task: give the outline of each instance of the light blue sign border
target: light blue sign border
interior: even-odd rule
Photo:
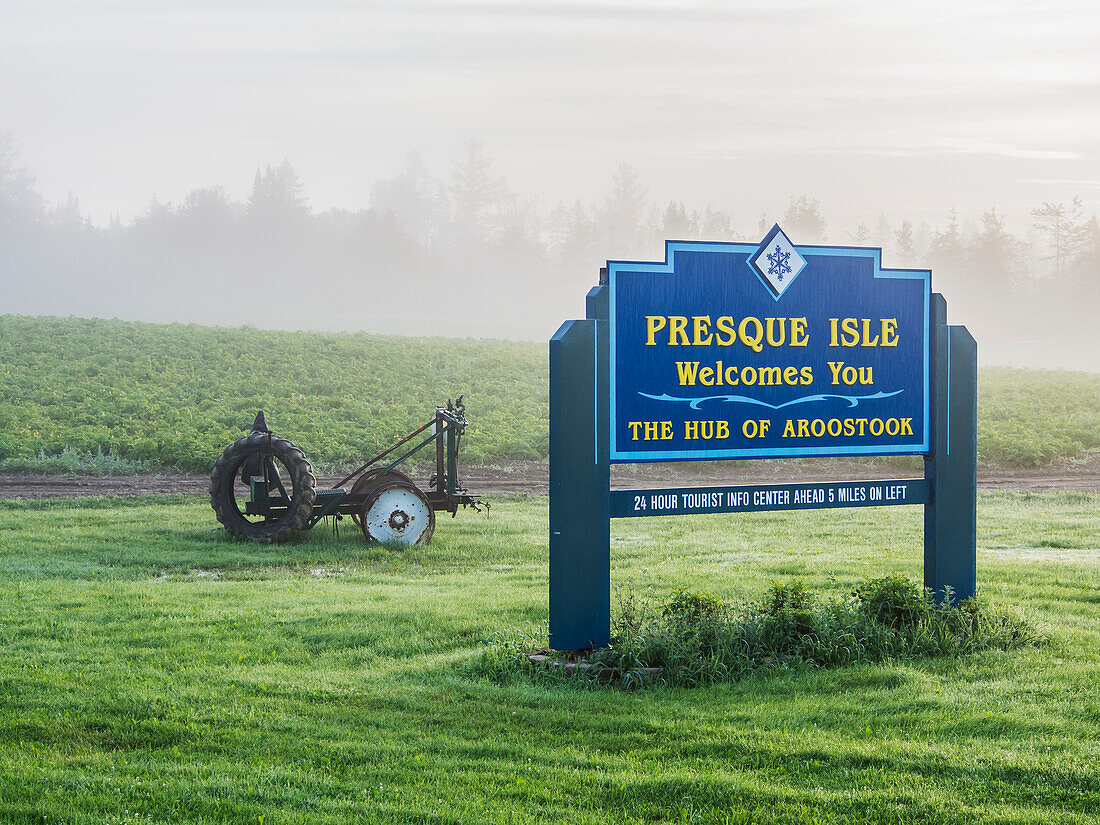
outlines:
[[[761,248],[761,243],[665,241],[665,262],[607,261],[607,281],[609,293],[610,393],[609,417],[610,461],[616,463],[826,456],[888,455],[928,454],[930,447],[931,270],[887,269],[881,267],[881,248],[813,245],[792,245],[803,258],[807,255],[872,259],[874,268],[873,278],[914,280],[923,281],[922,302],[923,319],[921,349],[923,428],[923,437],[919,443],[883,445],[768,447],[764,448],[661,451],[619,451],[617,440],[620,429],[616,409],[616,386],[618,363],[616,355],[617,283],[620,273],[675,274],[675,258],[679,252],[737,254],[750,256]],[[750,260],[745,262],[759,278]]]

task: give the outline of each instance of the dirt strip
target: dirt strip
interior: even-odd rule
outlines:
[[[634,489],[799,482],[912,478],[922,476],[921,462],[914,459],[888,459],[875,461],[798,459],[794,460],[685,464],[618,465],[612,468],[612,486],[617,489]],[[0,498],[28,499],[61,496],[87,496],[179,493],[199,496],[208,494],[209,478],[198,475],[153,474],[128,476],[57,476],[26,474],[0,475]],[[1071,490],[1100,492],[1100,455],[1091,455],[1081,460],[1055,462],[1043,468],[979,467],[978,488],[1029,491]],[[541,462],[510,462],[462,468],[461,482],[472,493],[545,495],[549,491],[548,464]],[[329,486],[341,476],[318,478],[318,487]],[[426,472],[410,474],[419,483],[425,483]]]

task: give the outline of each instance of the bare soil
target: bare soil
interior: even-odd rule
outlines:
[[[916,478],[923,475],[920,458],[869,460],[842,459],[728,462],[722,463],[617,465],[612,468],[612,486],[617,489],[635,489],[794,482]],[[24,499],[63,496],[133,495],[174,493],[203,496],[208,494],[209,480],[206,476],[163,473],[128,476],[59,476],[24,474],[0,475],[0,498]],[[1071,490],[1100,492],[1100,454],[1091,454],[1082,459],[1058,461],[1041,468],[1022,468],[983,464],[978,471],[978,488],[1029,491]],[[544,495],[549,492],[548,465],[542,462],[508,462],[462,468],[461,482],[471,493]],[[331,486],[340,476],[318,478],[318,487]],[[411,475],[419,483],[424,483],[427,473],[414,471]]]

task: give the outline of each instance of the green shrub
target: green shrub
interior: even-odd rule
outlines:
[[[697,627],[719,621],[725,616],[729,609],[728,604],[708,591],[693,592],[678,587],[662,607],[662,615],[671,624],[687,627]]]
[[[928,619],[934,608],[934,601],[930,592],[921,588],[901,574],[866,580],[858,586],[853,593],[858,603],[859,609],[862,614],[895,630],[915,628],[919,623]]]
[[[804,580],[799,579],[789,583],[776,582],[770,587],[762,603],[763,612],[767,615],[775,616],[786,611],[805,611],[810,609],[815,601],[814,595],[808,588]]]
[[[736,610],[714,594],[678,589],[656,609],[651,609],[631,591],[618,601],[631,613],[628,618],[617,617],[611,646],[590,654],[588,660],[620,669],[625,686],[640,686],[644,680],[635,677],[642,668],[661,667],[665,683],[684,686],[738,680],[755,672],[785,668],[835,667],[925,656],[962,655],[989,649],[1007,650],[1045,644],[1045,634],[1022,618],[994,609],[981,599],[935,605],[929,593],[900,575],[862,581],[851,598],[820,601],[801,581],[774,584],[761,601]],[[519,671],[542,674],[517,658],[516,649],[497,641],[484,656],[481,672],[497,677]],[[561,668],[556,668],[555,679],[562,676]]]

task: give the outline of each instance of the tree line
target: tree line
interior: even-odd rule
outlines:
[[[412,154],[397,174],[374,182],[367,205],[359,209],[312,210],[300,177],[289,161],[256,170],[247,200],[234,200],[221,185],[196,189],[174,204],[152,197],[142,212],[125,223],[114,216],[106,226],[95,226],[74,197],[51,205],[36,190],[32,173],[21,165],[13,138],[0,134],[0,312],[111,317],[272,328],[361,329],[382,332],[545,339],[562,319],[583,314],[583,297],[605,259],[660,259],[665,239],[753,240],[778,221],[794,242],[881,246],[885,266],[933,268],[935,288],[948,296],[951,321],[967,324],[979,339],[986,362],[1099,368],[1096,315],[1100,305],[1100,224],[1080,202],[1037,204],[1024,236],[1011,233],[995,206],[978,216],[960,216],[950,208],[939,225],[885,219],[840,231],[829,225],[820,202],[806,195],[792,196],[784,212],[737,225],[732,212],[713,205],[689,206],[680,199],[658,204],[634,169],[623,163],[613,173],[600,201],[544,204],[539,196],[516,193],[479,141],[466,142],[447,169],[437,173]]]

